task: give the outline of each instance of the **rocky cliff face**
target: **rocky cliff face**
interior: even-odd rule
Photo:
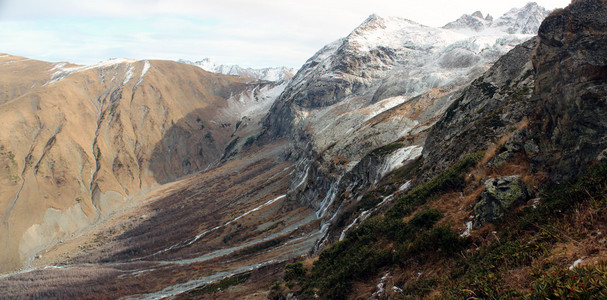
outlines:
[[[431,129],[424,146],[424,164],[428,169],[428,178],[435,175],[468,154],[486,149],[491,145],[513,132],[517,128],[526,126],[525,119],[531,111],[529,103],[534,87],[534,74],[531,58],[538,42],[535,38],[516,47],[502,58],[486,73],[471,83],[448,109],[446,113]]]
[[[580,275],[588,270],[597,270],[603,268],[606,250],[603,235],[598,235],[605,227],[605,189],[607,178],[605,157],[606,153],[607,47],[607,0],[581,0],[553,13],[542,23],[537,37],[517,46],[497,61],[490,69],[454,95],[455,99],[438,121],[427,130],[420,167],[414,172],[419,182],[410,183],[406,167],[392,174],[404,190],[413,185],[411,192],[399,192],[390,177],[353,200],[349,193],[354,190],[346,187],[336,202],[350,207],[343,215],[330,218],[344,231],[328,233],[342,240],[320,254],[310,273],[294,280],[286,277],[285,291],[305,295],[311,290],[320,294],[346,298],[366,288],[368,298],[431,297],[528,298],[561,297],[559,287],[568,284],[569,276],[583,277],[594,286],[578,285],[580,292],[599,287],[594,274]],[[387,162],[376,155],[368,155],[339,181],[363,182],[378,172],[368,172]],[[405,139],[372,152],[392,155],[411,146]],[[579,237],[562,239],[543,238],[551,225],[561,237],[570,233]],[[424,235],[417,222],[428,224],[432,234]],[[444,253],[460,242],[466,244],[451,254]],[[481,13],[470,16],[490,23]],[[513,263],[514,256],[527,258]],[[396,205],[388,204],[395,198]]]
[[[3,55],[0,74],[12,88],[5,90],[0,101],[0,164],[5,171],[0,174],[0,209],[2,220],[0,256],[2,271],[12,269],[41,249],[110,214],[132,197],[160,183],[169,182],[185,175],[217,165],[227,152],[234,153],[250,138],[258,134],[260,120],[284,86],[271,83],[251,83],[249,79],[207,73],[200,68],[167,61],[144,61],[114,60],[90,66],[46,63]]]
[[[532,123],[529,132],[532,139],[540,148],[533,160],[540,165],[548,167],[551,177],[558,180],[571,177],[584,170],[590,165],[605,157],[607,146],[607,32],[607,2],[599,0],[590,1],[578,1],[569,6],[567,10],[556,11],[545,20],[538,33],[539,42],[533,62],[537,75],[536,86],[533,97],[534,101],[534,109],[530,119]]]
[[[566,10],[555,11],[542,24],[538,33],[538,39],[520,46],[504,57],[486,74],[473,83],[461,100],[456,102],[432,130],[425,149],[438,149],[439,151],[426,150],[424,155],[427,165],[437,170],[441,170],[466,154],[485,148],[496,140],[511,137],[504,145],[502,156],[508,156],[515,152],[524,152],[535,164],[535,170],[546,170],[554,181],[572,177],[604,157],[606,124],[605,116],[606,83],[605,20],[605,1],[582,1],[572,5]],[[516,133],[508,135],[508,126],[519,128]],[[466,145],[465,149],[455,145]]]

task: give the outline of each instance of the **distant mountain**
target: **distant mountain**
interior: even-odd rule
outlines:
[[[551,12],[540,6],[536,2],[531,2],[521,8],[513,8],[498,19],[494,21],[492,16],[488,15],[484,16],[479,10],[470,15],[465,14],[455,21],[446,24],[443,28],[461,32],[474,32],[478,33],[483,31],[497,33],[502,32],[510,34],[535,34],[544,18]]]
[[[197,66],[209,72],[245,77],[269,81],[283,81],[292,78],[296,72],[295,69],[284,67],[275,67],[255,69],[251,68],[244,68],[238,65],[230,65],[218,64],[206,57],[205,59],[195,62],[184,60],[179,60],[179,62]]]
[[[275,105],[265,124],[275,136],[291,133],[296,123],[323,114],[319,110],[339,103],[362,107],[395,96],[401,96],[407,99],[420,95],[429,90],[439,88],[453,91],[482,74],[500,57],[517,45],[532,37],[537,31],[540,22],[547,14],[546,10],[532,3],[520,9],[513,9],[493,23],[491,16],[483,17],[480,12],[465,16],[442,28],[428,27],[403,18],[372,15],[346,37],[325,46],[307,61],[293,78]]]

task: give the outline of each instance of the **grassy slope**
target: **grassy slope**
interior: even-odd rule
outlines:
[[[372,217],[355,229],[349,231],[345,239],[322,252],[313,265],[298,262],[287,266],[284,279],[274,284],[271,296],[293,292],[303,298],[312,298],[316,295],[328,299],[343,299],[370,295],[383,274],[388,274],[386,295],[391,298],[467,298],[472,297],[489,299],[562,297],[607,296],[607,268],[601,260],[607,257],[607,241],[601,232],[607,231],[607,162],[599,163],[587,173],[569,182],[558,184],[548,184],[536,194],[540,197],[516,209],[498,221],[473,231],[471,236],[462,238],[456,230],[454,211],[458,210],[470,215],[472,205],[466,199],[478,200],[483,181],[489,176],[520,174],[529,185],[536,185],[542,174],[530,174],[524,159],[515,160],[498,170],[483,167],[481,163],[488,160],[477,153],[463,159],[452,167],[428,182],[399,197],[395,205],[383,215]],[[578,258],[583,258],[582,267],[569,270],[569,266]]]

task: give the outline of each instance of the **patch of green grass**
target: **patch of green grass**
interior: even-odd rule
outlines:
[[[370,209],[374,207],[382,201],[382,198],[375,193],[371,192],[366,194],[365,194],[361,200],[356,204],[354,211],[362,211]]]
[[[199,296],[216,293],[216,292],[228,289],[230,287],[238,285],[243,283],[247,281],[250,276],[250,272],[245,274],[238,275],[226,278],[218,282],[205,285],[194,289],[188,292],[184,295],[186,299],[195,299]]]
[[[476,152],[465,157],[451,167],[429,181],[415,188],[409,192],[403,195],[397,200],[397,204],[388,211],[386,215],[391,218],[398,218],[403,217],[409,214],[416,208],[423,204],[432,197],[446,191],[462,188],[465,182],[463,173],[468,169],[480,161],[484,157],[484,152]]]
[[[305,277],[306,273],[306,271],[303,266],[303,262],[295,262],[297,263],[287,264],[285,268],[285,275],[284,277],[286,281],[291,281],[295,280],[297,281],[301,280]]]
[[[418,213],[411,219],[409,223],[414,226],[420,228],[430,228],[439,220],[444,216],[438,209],[427,209]]]

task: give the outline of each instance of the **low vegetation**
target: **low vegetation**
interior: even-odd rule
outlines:
[[[244,273],[246,274],[237,275],[224,279],[218,282],[204,285],[194,289],[182,295],[186,299],[198,299],[203,296],[215,293],[243,283],[247,281],[250,277],[250,273]]]
[[[569,268],[572,255],[561,254],[563,247],[575,248],[577,252],[592,256],[607,250],[600,246],[590,249],[581,249],[580,242],[588,238],[599,224],[607,225],[607,220],[603,216],[607,211],[607,162],[601,162],[585,173],[565,183],[546,185],[538,194],[540,199],[514,210],[494,223],[479,229],[472,236],[463,237],[453,229],[441,210],[427,205],[444,195],[466,189],[470,183],[464,177],[483,159],[483,153],[475,153],[466,157],[431,180],[400,196],[393,207],[384,214],[372,217],[347,233],[345,239],[324,250],[313,265],[306,268],[301,262],[287,265],[284,279],[273,286],[273,294],[295,293],[301,298],[346,299],[355,287],[361,284],[373,287],[382,273],[394,275],[394,298],[401,298],[514,299],[524,298],[539,299],[572,298],[585,299],[607,297],[607,261]],[[379,187],[359,201],[364,209],[377,204]],[[411,274],[413,267],[420,274],[428,274],[423,276]]]

